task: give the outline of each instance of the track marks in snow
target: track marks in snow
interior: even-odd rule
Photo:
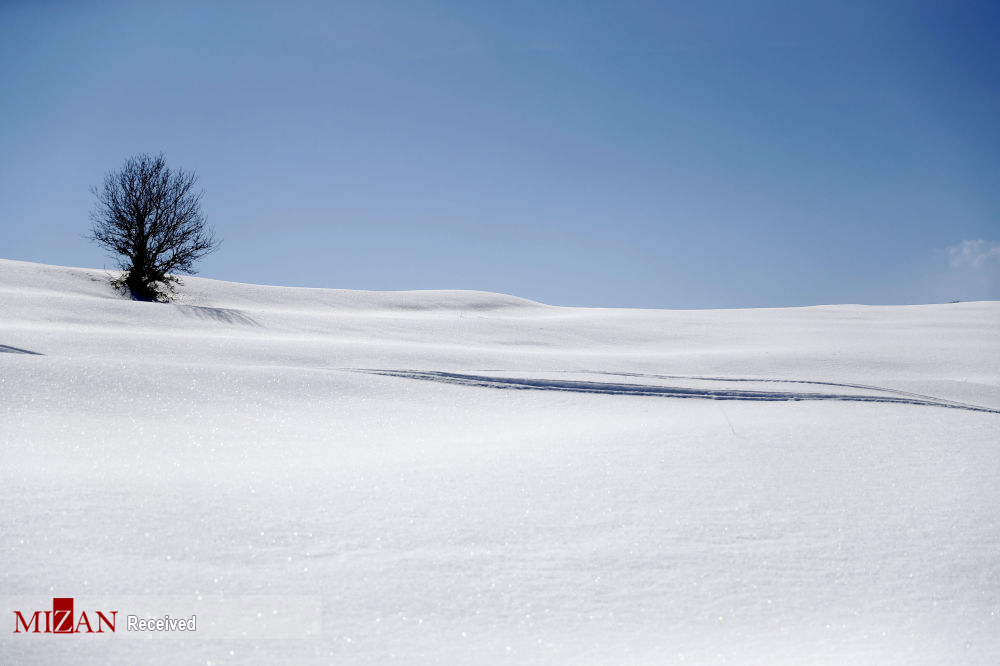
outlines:
[[[574,379],[511,377],[431,371],[377,369],[359,369],[355,371],[371,374],[484,388],[515,390],[541,390],[599,394],[751,401],[811,401],[827,400],[853,402],[889,403],[941,407],[1000,414],[1000,410],[900,391],[858,384],[847,384],[793,380],[708,377],[595,372],[589,374],[680,380],[706,384],[697,387],[579,380]],[[727,382],[769,383],[815,387],[820,390],[766,390],[733,388]],[[835,390],[849,388],[860,392],[849,393]]]
[[[0,353],[12,353],[16,354],[37,355],[42,355],[41,353],[7,345],[0,344]]]

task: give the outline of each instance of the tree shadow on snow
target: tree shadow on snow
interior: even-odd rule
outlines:
[[[242,325],[260,327],[261,324],[248,315],[238,310],[233,309],[201,306],[186,306],[178,305],[177,308],[186,315],[201,319],[215,321],[221,323],[233,325]]]

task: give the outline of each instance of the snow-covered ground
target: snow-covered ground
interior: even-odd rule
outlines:
[[[388,293],[267,287],[188,278],[176,304],[131,303],[112,292],[103,272],[0,260],[0,595],[323,595],[322,636],[319,640],[20,640],[7,617],[0,626],[0,663],[475,663],[998,664],[1000,648],[1000,302],[898,307],[836,306],[763,310],[685,311],[561,308],[492,293],[449,291]]]

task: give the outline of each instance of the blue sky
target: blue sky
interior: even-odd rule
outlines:
[[[170,165],[196,170],[206,191],[203,209],[225,244],[198,266],[204,277],[269,284],[368,289],[460,288],[499,291],[564,305],[696,308],[1000,299],[1000,5],[994,2],[708,2],[551,2],[107,3],[5,2],[0,12],[0,257],[66,265],[112,267],[102,250],[85,240],[94,184],[134,153],[163,151]]]

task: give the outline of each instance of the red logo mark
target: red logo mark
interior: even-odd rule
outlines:
[[[81,611],[77,619],[74,612],[74,598],[53,598],[52,611],[35,611],[27,620],[20,611],[13,611],[15,618],[15,625],[13,633],[31,633],[62,634],[87,633],[104,633],[105,626],[114,634],[117,611],[110,611],[111,620],[102,611],[95,611],[97,631],[95,631],[85,611]],[[40,626],[44,616],[44,631]]]

